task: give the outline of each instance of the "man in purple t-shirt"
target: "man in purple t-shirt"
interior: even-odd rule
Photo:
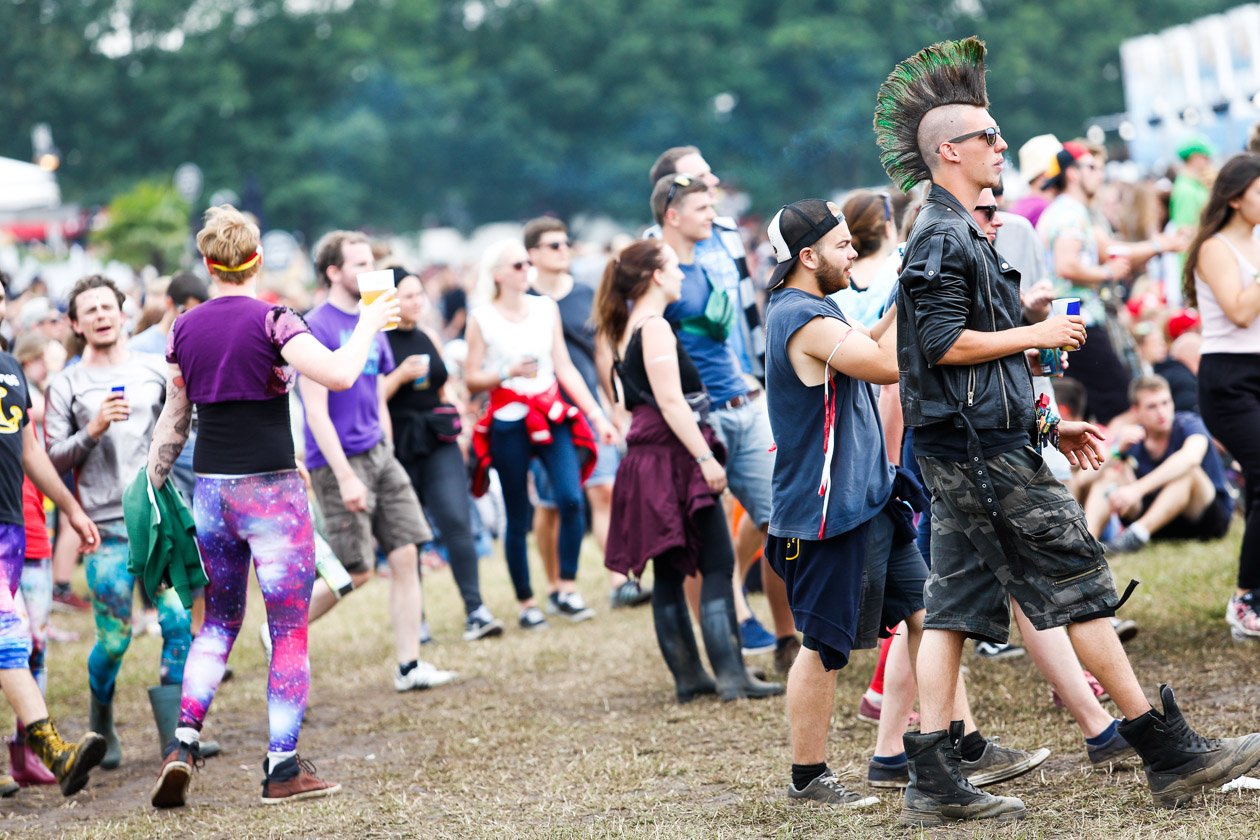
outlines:
[[[374,563],[373,538],[387,556],[391,574],[390,609],[398,661],[393,680],[398,691],[429,688],[451,682],[457,675],[419,660],[422,602],[419,577],[417,544],[433,539],[410,480],[393,453],[391,425],[379,377],[395,367],[388,340],[378,334],[364,371],[349,390],[334,393],[305,376],[299,380],[299,393],[305,409],[306,460],[317,499],[323,511],[328,541],[358,587],[370,577]],[[325,235],[316,246],[317,273],[329,288],[327,301],[305,315],[313,336],[334,351],[351,335],[358,320],[358,274],[374,268],[370,241],[359,232],[335,231]],[[334,596],[312,600],[312,620],[335,604]]]

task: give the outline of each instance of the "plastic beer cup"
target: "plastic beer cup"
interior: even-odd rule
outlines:
[[[386,292],[395,288],[394,271],[390,269],[364,272],[357,275],[357,280],[362,302],[366,305],[370,304]],[[396,329],[400,325],[400,320],[391,320],[382,330],[387,331]]]

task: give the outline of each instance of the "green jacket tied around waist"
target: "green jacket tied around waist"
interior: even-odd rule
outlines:
[[[161,489],[154,490],[148,479],[146,468],[141,468],[136,478],[124,492],[123,506],[130,551],[128,569],[142,584],[150,599],[155,599],[164,586],[173,586],[186,610],[192,607],[194,590],[204,587],[208,583],[195,538],[195,525],[190,511],[171,482],[165,482]]]

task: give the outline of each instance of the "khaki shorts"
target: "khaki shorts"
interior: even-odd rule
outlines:
[[[350,512],[343,505],[338,481],[329,466],[310,471],[316,497],[323,512],[327,539],[337,557],[348,572],[361,574],[374,568],[373,538],[385,554],[408,544],[419,544],[432,540],[433,536],[413,488],[404,469],[394,456],[392,445],[383,441],[368,451],[348,458],[352,470],[367,487],[367,506],[365,511]]]

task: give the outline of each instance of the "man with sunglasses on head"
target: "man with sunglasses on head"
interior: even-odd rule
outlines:
[[[1024,352],[1028,349],[1079,348],[1087,336],[1080,316],[1053,316],[1035,325],[1022,325],[1018,271],[996,251],[970,215],[984,189],[999,184],[1007,145],[988,110],[982,41],[972,38],[932,45],[896,66],[877,93],[874,124],[883,167],[903,190],[930,179],[931,189],[907,245],[897,304],[898,353],[905,424],[916,429],[915,451],[932,497],[932,567],[924,592],[927,614],[917,659],[922,719],[921,733],[904,735],[910,774],[900,821],[917,827],[961,820],[1022,818],[1025,810],[1021,800],[984,794],[962,778],[968,747],[953,703],[962,647],[967,636],[1005,643],[1009,633],[1009,598],[1014,597],[1037,630],[1064,627],[1081,662],[1097,676],[1125,717],[1116,730],[1142,758],[1153,797],[1163,807],[1176,807],[1251,770],[1260,760],[1260,734],[1221,740],[1202,738],[1188,726],[1168,685],[1159,688],[1162,711],[1152,709],[1108,620],[1121,605],[1101,545],[1086,531],[1084,511],[1045,467],[1038,449],[1051,444],[1083,467],[1100,468],[1104,459],[1099,428],[1038,413]]]
[[[600,392],[595,360],[595,333],[591,321],[595,293],[593,284],[576,282],[571,272],[572,252],[568,229],[564,222],[552,216],[544,216],[527,221],[523,231],[523,241],[534,270],[530,292],[551,298],[557,304],[565,343],[572,361],[591,393],[598,401]],[[560,518],[549,476],[537,460],[531,466],[537,498],[533,529],[551,591],[546,606],[549,613],[559,614],[559,571],[558,548]],[[603,552],[607,537],[614,479],[620,460],[620,451],[616,444],[599,443],[595,469],[583,484],[592,533]],[[613,608],[637,606],[650,600],[652,591],[618,573],[610,571],[610,603]],[[578,613],[584,620],[594,615],[590,609]]]
[[[712,289],[724,289],[735,311],[724,341],[736,363],[736,372],[765,383],[765,330],[740,233],[734,219],[717,217],[715,212],[708,236],[694,243],[694,262],[704,274],[685,272],[683,298],[665,313],[678,332],[681,312],[686,306],[690,287],[696,303]],[[774,650],[775,668],[785,675],[800,647],[783,586],[767,563],[762,562],[763,582],[773,619],[775,633],[771,636],[752,615],[741,624],[741,637],[746,653]],[[738,472],[750,472],[747,482],[768,482],[774,458],[763,452],[760,458],[753,451],[759,437],[770,438],[769,425],[760,406],[729,414],[732,439],[726,440],[728,447],[734,444],[748,455],[733,467]],[[654,188],[670,175],[700,182],[712,192],[721,182],[696,146],[677,146],[663,151],[649,171]],[[769,490],[750,490],[727,464],[732,491],[764,539],[769,520]],[[764,429],[764,435],[757,434],[745,442],[734,420],[737,415]],[[743,579],[752,565],[741,555],[736,570],[737,588],[743,590]],[[647,237],[661,236],[663,225],[659,224],[645,233]],[[747,392],[749,402],[760,396],[760,388]],[[724,426],[718,426],[719,437],[727,434]],[[690,352],[685,335],[681,340]],[[703,365],[700,369],[702,379],[706,376]],[[670,183],[676,193],[680,185]],[[737,604],[741,599],[742,591],[737,593]]]

